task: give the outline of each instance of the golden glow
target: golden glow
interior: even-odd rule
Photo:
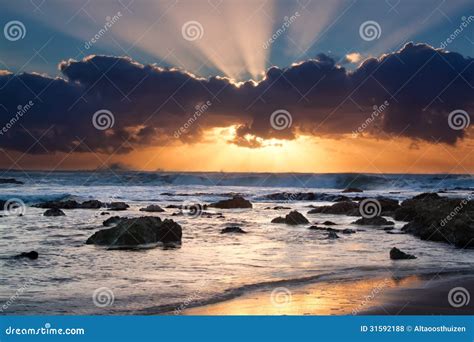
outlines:
[[[303,288],[291,289],[291,301],[286,293],[280,305],[273,305],[270,292],[251,293],[232,300],[203,307],[187,309],[183,314],[192,315],[308,315],[347,315],[355,312],[362,312],[383,303],[386,295],[389,291],[399,287],[414,286],[422,283],[416,275],[402,279],[384,278],[369,279],[342,283],[320,283],[309,285]]]
[[[409,139],[403,138],[384,140],[367,137],[359,137],[355,138],[350,135],[341,138],[301,136],[294,140],[263,139],[255,138],[263,145],[259,148],[251,148],[239,146],[229,142],[235,137],[235,126],[207,129],[201,142],[193,144],[185,144],[176,139],[165,146],[136,148],[133,152],[123,155],[116,154],[112,155],[84,153],[45,155],[24,155],[16,167],[29,168],[44,168],[44,165],[53,165],[60,169],[93,169],[114,163],[121,163],[133,169],[148,171],[162,170],[169,171],[283,172],[306,172],[321,173],[344,172],[394,173],[473,173],[474,167],[472,140],[466,140],[454,146],[421,142],[415,143]],[[20,155],[8,151],[9,157],[1,158],[7,167],[10,161],[17,159]],[[247,139],[254,139],[250,134]]]
[[[361,54],[356,52],[354,52],[346,55],[346,59],[351,63],[355,63],[353,64],[360,62],[362,58]]]

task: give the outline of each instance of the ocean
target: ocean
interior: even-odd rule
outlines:
[[[405,222],[396,222],[393,230],[352,225],[357,218],[343,215],[307,214],[311,206],[333,204],[325,201],[268,200],[265,195],[280,192],[306,192],[338,194],[347,187],[364,188],[364,193],[345,193],[346,196],[385,197],[402,200],[423,192],[441,191],[443,196],[462,197],[471,196],[474,190],[473,178],[469,175],[332,174],[206,173],[108,171],[94,172],[2,171],[0,177],[21,180],[24,185],[0,184],[0,200],[18,199],[25,203],[24,215],[4,215],[0,220],[0,314],[174,314],[178,308],[197,306],[229,299],[248,292],[280,286],[288,286],[324,280],[341,281],[383,276],[395,277],[414,274],[428,274],[472,270],[473,250],[462,250],[448,244],[421,240],[400,230]],[[173,219],[183,227],[182,245],[178,248],[161,248],[134,250],[110,250],[84,243],[98,229],[105,229],[101,222],[113,215],[132,217],[149,215]],[[164,213],[145,213],[138,210],[152,203],[163,207],[195,203],[206,204],[227,198],[238,192],[253,203],[253,209],[226,210],[209,208],[205,211],[211,213],[223,212],[223,218],[216,215],[172,215],[180,210],[167,208]],[[41,201],[67,199],[83,200],[96,199],[104,202],[123,201],[130,205],[129,210],[102,215],[104,210],[84,209],[64,210],[66,217],[46,217],[42,215],[45,210],[30,206]],[[327,239],[326,232],[306,229],[312,224],[320,223],[327,220],[337,223],[337,227],[358,230],[355,234],[341,235],[339,239]],[[297,210],[309,219],[309,225],[290,226],[270,223],[273,218],[287,214],[291,210]],[[393,262],[388,256],[389,250],[395,246],[417,256],[417,260]],[[113,297],[112,304],[104,306],[98,305],[93,299],[95,291],[106,288]],[[32,250],[39,251],[40,257],[36,260],[15,259],[14,255]],[[239,226],[249,234],[220,234],[221,229],[230,226]],[[283,206],[291,209],[272,209],[276,206]]]

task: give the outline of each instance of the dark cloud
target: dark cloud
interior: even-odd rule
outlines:
[[[438,50],[423,44],[407,44],[402,50],[379,57],[368,59],[352,72],[347,70],[325,54],[284,69],[273,67],[267,71],[265,79],[257,83],[249,82],[237,85],[225,78],[216,77],[203,79],[177,69],[165,69],[152,65],[142,65],[128,58],[103,56],[90,56],[81,61],[70,60],[61,62],[59,67],[66,79],[24,73],[17,76],[0,70],[0,124],[9,128],[0,132],[0,148],[32,153],[89,151],[126,153],[139,146],[172,144],[180,140],[187,143],[199,141],[207,128],[237,125],[236,136],[232,143],[251,148],[258,148],[266,138],[293,139],[300,134],[311,134],[317,136],[339,136],[359,130],[382,137],[401,135],[415,140],[435,141],[452,144],[465,136],[467,130],[452,130],[448,124],[448,113],[459,108],[473,114],[474,84],[474,66],[472,58],[466,58],[457,53]],[[112,112],[114,124],[110,129],[100,130],[93,125],[93,114],[102,109]],[[272,112],[284,110],[291,114],[291,126],[280,130],[271,125]],[[390,104],[380,112],[375,112],[373,107],[382,105],[386,101]],[[35,104],[26,111],[25,106],[30,100]],[[18,117],[18,106],[22,106],[24,113]]]

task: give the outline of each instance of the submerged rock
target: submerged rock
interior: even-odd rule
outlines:
[[[92,244],[116,248],[135,248],[143,246],[152,245],[159,243],[180,243],[182,238],[182,229],[180,225],[172,220],[166,219],[163,221],[157,217],[141,217],[139,218],[121,219],[116,227],[101,230],[93,234],[86,242],[86,244]]]
[[[281,192],[279,193],[275,193],[262,196],[262,198],[267,199],[274,201],[337,201],[346,200],[350,199],[347,196],[322,193],[316,193],[310,192],[304,193],[300,192],[296,193]]]
[[[105,204],[97,200],[91,200],[80,203],[74,200],[66,200],[64,201],[49,201],[33,205],[33,207],[41,208],[46,209],[98,209],[106,206]]]
[[[28,252],[23,252],[15,257],[18,258],[27,258],[33,260],[34,260],[38,259],[39,255],[39,253],[35,251],[32,251]]]
[[[325,221],[321,224],[326,225],[332,225],[330,226],[334,225],[338,225],[337,224],[331,221]]]
[[[227,227],[221,230],[221,234],[228,233],[239,233],[243,234],[248,233],[240,228],[241,227],[235,226],[229,226],[231,227]]]
[[[233,198],[225,200],[222,200],[211,204],[208,206],[222,209],[228,209],[247,208],[251,208],[253,207],[251,202],[247,200],[240,196],[234,196]]]
[[[414,255],[408,254],[402,251],[395,247],[391,249],[389,255],[390,255],[390,259],[394,260],[411,259],[416,259],[416,257]]]
[[[336,232],[332,231],[329,231],[328,234],[327,238],[330,239],[338,239],[339,237]]]
[[[56,208],[52,208],[45,211],[43,215],[46,216],[65,216],[65,213],[60,209]]]
[[[289,225],[307,224],[309,221],[302,214],[295,210],[296,211],[292,211],[283,218],[284,217],[277,217],[270,222],[275,223],[285,223]]]
[[[24,182],[16,180],[17,179],[11,178],[0,178],[0,184],[15,184],[19,185],[24,184]]]
[[[144,208],[141,208],[140,211],[147,212],[164,212],[165,210],[160,207],[161,206],[152,204]]]
[[[308,214],[320,213],[331,214],[342,215],[359,216],[359,206],[356,202],[350,201],[342,201],[329,206],[322,206],[316,207],[308,212]]]
[[[363,217],[359,219],[354,222],[352,222],[352,224],[361,225],[378,225],[376,226],[383,225],[394,225],[394,222],[388,220],[381,216],[376,216],[372,218],[367,218]]]

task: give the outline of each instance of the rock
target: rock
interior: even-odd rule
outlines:
[[[352,229],[347,228],[341,231],[343,232],[341,233],[346,234],[352,234],[356,233],[356,231]]]
[[[11,178],[0,178],[0,184],[15,184],[19,185],[24,184],[24,182],[16,180],[17,179]]]
[[[398,200],[382,197],[377,197],[376,199],[380,204],[382,211],[381,210],[381,215],[388,216],[393,216],[395,211],[400,208],[400,206]]]
[[[285,223],[291,225],[306,224],[310,222],[302,215],[302,214],[295,210],[296,211],[292,211],[283,218],[284,217],[277,217],[270,222],[275,223]]]
[[[141,208],[140,211],[149,212],[162,212],[166,211],[159,206],[159,205],[150,205],[145,208]]]
[[[108,212],[101,212],[102,217],[103,216],[106,215],[110,215],[110,213]]]
[[[114,225],[118,223],[123,219],[118,216],[113,216],[107,219],[108,220],[103,221],[103,225],[106,226]]]
[[[46,209],[98,209],[105,206],[104,203],[97,200],[91,200],[80,203],[74,200],[67,200],[65,201],[49,201],[33,205],[33,207],[41,208]]]
[[[335,232],[340,230],[338,230],[333,228],[327,227],[311,226],[307,229],[313,230],[324,231],[330,232],[328,231],[333,231]]]
[[[403,201],[400,208],[395,213],[395,219],[410,221],[402,229],[402,231],[412,234],[424,240],[446,242],[462,248],[470,247],[474,247],[474,201],[466,199],[441,197],[433,192],[419,195],[407,200]]]
[[[29,251],[31,252],[23,252],[15,257],[20,258],[27,258],[33,260],[34,260],[38,259],[39,255],[38,252],[34,251]]]
[[[268,199],[274,201],[335,201],[348,200],[349,198],[345,196],[337,194],[315,193],[311,192],[305,193],[294,193],[283,192],[279,193],[275,193],[266,195],[261,198]]]
[[[98,209],[104,206],[104,205],[101,201],[95,200],[89,200],[82,203],[81,203],[79,207],[82,209]]]
[[[292,208],[288,207],[280,206],[275,206],[274,208],[273,206],[273,210],[288,210]]]
[[[327,238],[330,239],[338,239],[339,237],[336,232],[332,231],[329,231],[328,234]]]
[[[223,200],[211,204],[208,206],[222,209],[226,209],[247,208],[251,208],[253,207],[251,202],[247,200],[240,196],[235,196],[231,199]]]
[[[402,251],[395,247],[390,250],[390,259],[394,260],[411,259],[415,259],[417,258],[413,255],[408,254]]]
[[[378,225],[376,226],[383,225],[394,225],[394,222],[388,220],[381,216],[376,216],[372,218],[367,218],[363,217],[359,219],[354,222],[352,222],[352,224],[361,225]]]
[[[356,216],[360,216],[359,210],[359,206],[356,202],[348,201],[342,201],[329,206],[322,206],[316,207],[308,212],[308,214],[321,213],[330,214],[343,215]]]
[[[65,213],[60,209],[56,208],[52,208],[45,211],[43,215],[46,216],[65,216]]]
[[[358,188],[357,188],[350,187],[345,189],[341,192],[344,193],[360,193],[364,191]]]
[[[114,202],[107,204],[107,206],[108,210],[115,211],[120,211],[127,210],[129,207],[129,205],[123,202]]]
[[[243,233],[243,234],[247,233],[247,232],[243,230],[239,227],[235,226],[230,226],[232,227],[227,227],[221,230],[221,234],[228,233]]]
[[[157,217],[142,217],[138,218],[125,218],[120,220],[116,227],[101,230],[93,234],[85,243],[111,247],[112,248],[134,248],[148,246],[160,243],[168,244],[169,243],[180,243],[182,236],[182,230],[181,226],[172,220],[166,219],[163,221]]]
[[[331,221],[325,221],[321,224],[326,225],[337,225],[337,224]]]

